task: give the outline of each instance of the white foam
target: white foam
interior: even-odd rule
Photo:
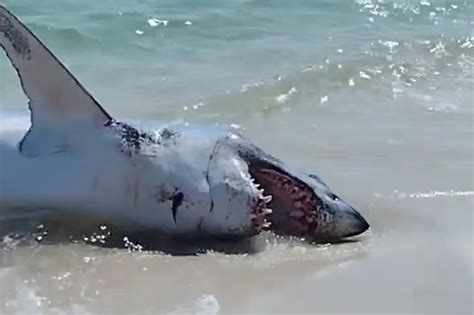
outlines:
[[[30,124],[30,117],[27,115],[14,115],[3,112],[0,112],[0,122],[1,120],[0,128],[0,132],[7,131],[13,131],[24,130],[26,131]]]
[[[280,94],[280,95],[276,97],[276,101],[281,104],[285,103],[289,99],[291,95],[297,92],[297,89],[294,87],[293,87],[286,93]]]
[[[369,75],[363,71],[360,71],[359,74],[360,77],[364,79],[370,80],[371,79],[370,75]]]
[[[395,190],[394,192],[388,195],[379,193],[374,193],[375,197],[380,198],[400,199],[413,198],[426,198],[447,197],[459,197],[474,196],[474,191],[457,191],[453,190],[445,191],[438,191],[422,192],[406,193]]]
[[[219,314],[220,306],[215,296],[211,294],[204,294],[196,300],[191,303],[186,305],[186,304],[178,306],[175,309],[171,314],[191,314],[206,315],[210,315]]]
[[[147,23],[152,27],[156,27],[160,25],[167,26],[169,22],[168,20],[162,20],[155,18],[151,18],[147,20]]]

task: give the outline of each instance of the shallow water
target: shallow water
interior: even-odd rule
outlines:
[[[315,245],[265,234],[245,243],[196,244],[159,242],[153,252],[139,250],[146,238],[130,237],[131,243],[123,244],[124,231],[109,226],[104,229],[84,218],[42,218],[32,212],[27,215],[2,211],[0,217],[0,313],[50,314],[125,313],[316,313],[472,313],[474,173],[473,166],[474,1],[347,0],[331,1],[204,1],[200,2],[178,1],[53,1],[9,0],[3,2],[35,31],[115,118],[146,122],[182,120],[189,122],[230,125],[241,128],[262,147],[285,160],[312,169],[366,217],[373,229],[356,242],[331,245]],[[2,129],[22,125],[28,117],[25,100],[14,72],[6,58],[0,56],[0,100]]]

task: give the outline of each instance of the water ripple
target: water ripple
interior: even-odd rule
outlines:
[[[390,194],[374,193],[374,196],[378,198],[400,199],[413,198],[427,198],[450,197],[467,197],[474,196],[474,191],[458,191],[454,190],[442,191],[436,191],[422,192],[406,193],[395,190]]]

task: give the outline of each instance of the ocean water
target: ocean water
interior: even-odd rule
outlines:
[[[163,242],[153,251],[142,250],[139,240],[111,241],[118,232],[80,218],[43,219],[34,212],[23,214],[0,211],[0,314],[90,314],[183,313],[206,314],[237,313],[473,313],[473,244],[474,172],[473,168],[474,98],[474,0],[308,0],[294,1],[272,0],[194,1],[174,0],[58,1],[0,0],[21,18],[45,43],[114,117],[149,124],[159,120],[234,126],[242,129],[259,145],[283,159],[314,171],[367,218],[373,229],[355,242],[329,245],[316,245],[266,234],[240,244],[203,245]],[[27,103],[9,60],[0,53],[0,127],[15,128],[28,125]],[[98,236],[110,231],[111,237],[103,245]]]

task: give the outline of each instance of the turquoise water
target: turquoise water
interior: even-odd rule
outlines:
[[[391,89],[394,95],[440,87],[453,77],[465,80],[464,85],[472,83],[474,2],[468,0],[454,1],[412,1],[408,0],[388,1],[365,0],[301,1],[137,1],[59,1],[35,2],[23,0],[2,1],[29,25],[68,66],[112,113],[128,115],[140,112],[144,114],[189,115],[183,110],[197,104],[200,111],[228,111],[282,109],[277,96],[288,93],[293,86],[298,91],[290,96],[291,103],[319,103],[328,94],[344,93],[351,81],[365,89],[375,88]],[[21,96],[16,79],[11,75],[9,65],[1,58],[2,82],[1,90],[4,103],[17,103]]]
[[[313,170],[369,220],[373,231],[359,242],[320,247],[267,235],[255,239],[264,249],[254,255],[230,255],[211,253],[194,257],[176,257],[154,253],[129,253],[123,249],[95,247],[90,241],[69,242],[84,219],[70,219],[68,224],[37,222],[35,218],[9,221],[8,216],[0,212],[0,314],[188,313],[205,314],[232,313],[472,313],[473,282],[472,221],[474,202],[473,136],[474,94],[474,1],[470,0],[285,0],[180,1],[176,0],[90,0],[74,1],[0,0],[29,26],[114,117],[152,125],[157,121],[180,121],[232,126],[245,129],[251,139],[284,160]],[[26,101],[12,67],[0,51],[0,129],[29,124]],[[26,245],[6,232],[30,228],[35,236],[37,224],[44,223],[43,243],[28,239]]]

